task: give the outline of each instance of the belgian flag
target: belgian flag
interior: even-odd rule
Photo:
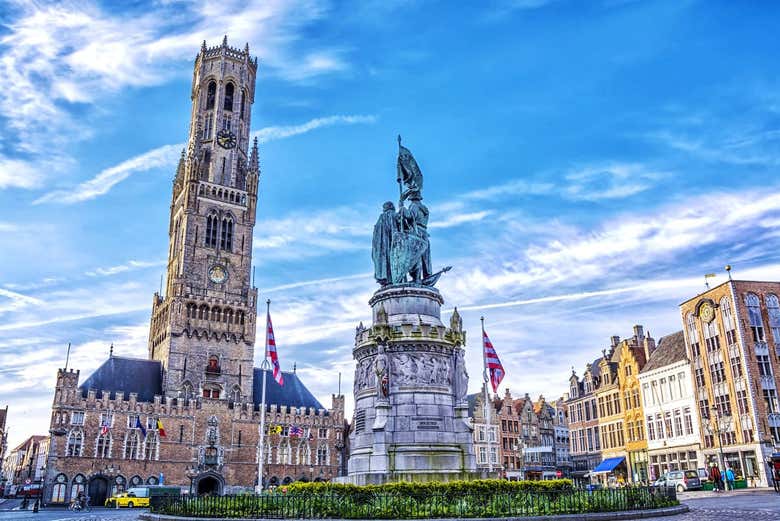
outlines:
[[[163,424],[159,418],[158,418],[156,422],[156,426],[160,437],[165,437],[166,435],[165,430]]]

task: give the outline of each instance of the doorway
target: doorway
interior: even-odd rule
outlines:
[[[205,476],[198,480],[197,489],[197,496],[215,496],[221,494],[221,485],[220,481],[216,478],[212,476]]]
[[[102,506],[107,498],[108,486],[108,481],[105,477],[97,476],[90,479],[87,493],[90,499],[90,504],[94,506]]]

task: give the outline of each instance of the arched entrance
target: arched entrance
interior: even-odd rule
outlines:
[[[108,479],[103,476],[93,476],[89,482],[87,494],[89,495],[91,505],[100,506],[104,505],[108,493],[109,487]]]
[[[197,496],[216,496],[222,494],[222,481],[219,476],[211,474],[202,475],[197,481],[196,490]]]

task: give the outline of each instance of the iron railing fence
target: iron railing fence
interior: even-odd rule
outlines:
[[[420,494],[404,494],[361,492],[340,493],[336,492],[316,493],[269,493],[260,495],[160,498],[150,506],[153,513],[202,518],[264,518],[287,519],[416,519],[449,518],[503,517],[568,514],[654,509],[678,504],[674,488],[627,487],[614,489],[591,490],[581,489],[505,492],[493,494],[466,493]]]

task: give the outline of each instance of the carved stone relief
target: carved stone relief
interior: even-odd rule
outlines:
[[[392,359],[391,370],[392,382],[394,386],[417,385],[431,385],[452,386],[451,358],[427,354],[398,353]]]

